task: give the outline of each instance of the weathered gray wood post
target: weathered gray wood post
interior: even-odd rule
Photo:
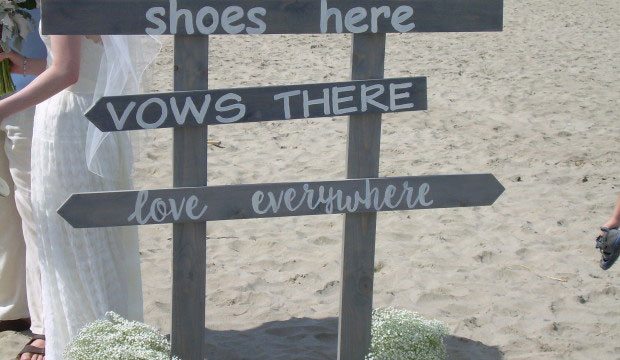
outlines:
[[[341,295],[339,321],[338,360],[361,360],[368,352],[370,344],[371,316],[372,310],[376,217],[376,213],[365,213],[363,214],[346,214],[344,220],[342,260]],[[381,132],[381,113],[371,114],[351,115],[348,124],[347,168],[347,178],[378,177],[379,171],[380,140]],[[351,63],[352,69],[352,80],[373,79],[383,78],[386,34],[355,34],[353,38]]]
[[[184,360],[201,360],[205,358],[204,341],[206,277],[206,222],[193,222],[173,224],[173,265],[171,343],[172,352]],[[193,127],[175,128],[173,138],[173,154],[174,160],[173,187],[207,186],[207,126]],[[208,36],[174,35],[174,91],[208,89]]]

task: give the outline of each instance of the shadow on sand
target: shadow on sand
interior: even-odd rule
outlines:
[[[444,340],[448,355],[449,360],[503,360],[503,354],[498,347],[485,345],[483,343],[465,338],[454,336],[447,336]]]
[[[318,360],[326,359],[335,360],[337,356],[338,318],[315,319],[307,318],[292,318],[288,320],[269,322],[255,328],[244,330],[225,330],[221,331],[206,329],[205,339],[207,351],[207,359],[212,360]],[[503,360],[503,355],[497,347],[492,347],[476,341],[453,336],[448,336],[445,341],[449,360]]]

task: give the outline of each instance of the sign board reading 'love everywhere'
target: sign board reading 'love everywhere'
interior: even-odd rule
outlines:
[[[86,113],[86,117],[102,131],[113,131],[224,124],[277,120],[283,120],[363,114],[423,110],[427,110],[426,78],[419,77],[332,83],[267,87],[178,92],[100,98]]]
[[[316,182],[253,184],[191,188],[179,188],[143,191],[107,192],[74,194],[58,211],[75,228],[196,222],[222,220],[369,212],[477,206],[491,205],[505,189],[490,173],[469,175],[454,175],[365,179]]]
[[[190,1],[176,0],[45,0],[42,5],[46,15],[42,20],[43,33],[58,34],[171,34],[176,35],[250,34],[398,33],[419,32],[448,32],[501,31],[503,22],[503,0],[320,0],[194,0]]]

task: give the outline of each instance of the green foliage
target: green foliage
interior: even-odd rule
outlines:
[[[36,8],[37,7],[36,0],[17,0],[16,2],[20,8],[31,10]]]

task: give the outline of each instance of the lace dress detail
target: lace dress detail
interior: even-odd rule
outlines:
[[[132,227],[85,229],[74,229],[59,216],[56,211],[72,193],[126,189],[132,188],[129,178],[103,178],[93,174],[87,169],[85,156],[86,136],[89,121],[82,115],[92,101],[103,49],[101,45],[83,37],[82,42],[79,82],[38,105],[36,109],[32,149],[32,202],[40,249],[47,360],[60,360],[65,347],[84,325],[102,317],[108,311],[114,311],[132,320],[142,320],[142,299],[137,230]],[[42,36],[48,50],[48,62],[52,59],[49,37]],[[116,161],[116,157],[104,158],[103,161]]]

